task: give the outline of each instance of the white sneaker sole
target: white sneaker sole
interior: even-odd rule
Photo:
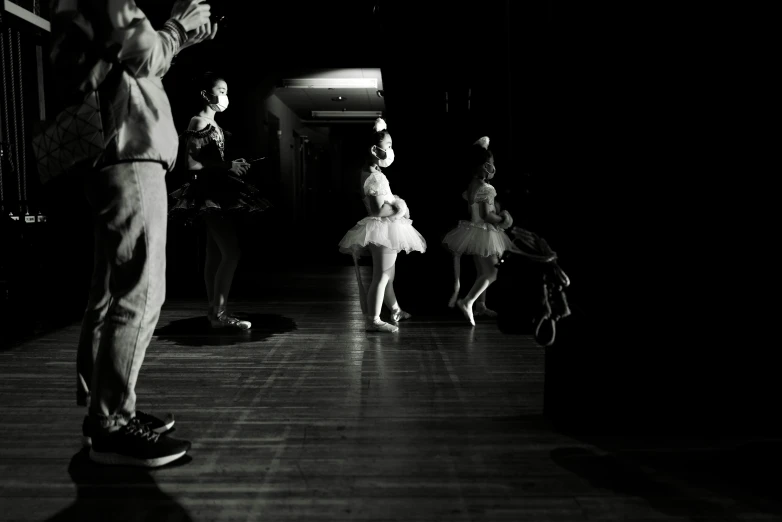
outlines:
[[[128,466],[153,468],[162,466],[172,462],[184,456],[188,452],[184,451],[172,455],[149,459],[140,459],[113,453],[106,453],[96,452],[93,448],[90,451],[90,459],[95,462],[106,465]]]
[[[211,328],[216,330],[225,329],[229,329],[246,331],[252,329],[252,325],[249,321],[237,324],[231,325],[215,324],[211,324]]]

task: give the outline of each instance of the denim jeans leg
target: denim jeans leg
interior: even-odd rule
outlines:
[[[88,197],[93,207],[95,223],[100,232],[100,246],[108,266],[108,285],[110,300],[100,332],[97,355],[94,363],[91,387],[90,414],[97,417],[104,429],[114,429],[127,423],[135,412],[135,386],[144,357],[155,328],[165,296],[167,209],[167,194],[165,182],[165,171],[161,164],[152,162],[134,162],[114,165],[100,170],[90,182]]]
[[[94,251],[93,272],[87,306],[83,318],[77,354],[77,406],[90,406],[90,392],[94,363],[97,356],[100,339],[100,335],[110,303],[109,282],[110,268],[102,247],[101,228],[97,224],[94,228]]]

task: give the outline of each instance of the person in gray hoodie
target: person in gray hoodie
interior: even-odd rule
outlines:
[[[164,27],[157,32],[133,0],[56,0],[51,11],[58,23],[80,17],[87,20],[94,34],[93,41],[82,45],[106,50],[101,59],[110,71],[97,85],[105,146],[93,170],[85,175],[85,192],[92,210],[94,233],[94,269],[78,348],[77,361],[77,404],[89,408],[82,427],[85,444],[91,445],[90,458],[97,463],[157,467],[178,459],[190,449],[190,442],[165,435],[174,423],[171,415],[164,420],[136,410],[136,382],[165,298],[167,207],[166,172],[174,168],[178,142],[170,105],[161,79],[171,66],[172,58],[183,49],[215,36],[217,28],[210,23],[210,7],[201,0],[177,0]],[[71,71],[82,62],[68,63],[76,55],[68,31],[55,32],[51,56],[55,76],[64,85],[73,80]]]

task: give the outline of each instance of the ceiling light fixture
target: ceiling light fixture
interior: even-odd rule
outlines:
[[[337,97],[330,98],[333,99],[331,100],[337,102],[342,101],[346,101],[346,98],[345,98],[341,96],[337,96]]]
[[[378,78],[305,78],[303,79],[282,79],[282,86],[285,88],[314,88],[337,89],[351,89],[355,88],[362,89],[378,89]]]
[[[375,118],[382,117],[382,111],[349,111],[345,110],[339,111],[311,111],[311,113],[313,118]]]
[[[302,120],[302,124],[309,124],[313,125],[324,126],[336,124],[370,124],[375,120],[372,118],[343,118],[339,119],[329,119],[307,120]]]

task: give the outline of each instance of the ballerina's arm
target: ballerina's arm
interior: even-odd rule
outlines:
[[[484,221],[491,224],[496,225],[503,222],[504,218],[492,210],[493,206],[486,202],[482,203],[482,212]]]
[[[374,217],[393,217],[397,212],[393,206],[385,201],[385,196],[367,196],[369,203],[371,215]]]
[[[495,198],[496,194],[493,188],[488,185],[484,185],[477,190],[474,199],[475,202],[480,204],[480,213],[485,222],[495,225],[503,222],[504,218],[499,214],[497,212],[495,205]]]
[[[396,217],[404,217],[409,219],[410,217],[409,207],[408,207],[406,202],[400,197],[394,194],[394,201],[393,206],[396,211]]]
[[[394,218],[400,215],[399,211],[393,203],[389,203],[387,197],[391,194],[387,179],[382,175],[373,174],[366,179],[363,184],[364,193],[368,200],[371,214],[374,217],[382,217]],[[395,196],[391,196],[396,200]]]

